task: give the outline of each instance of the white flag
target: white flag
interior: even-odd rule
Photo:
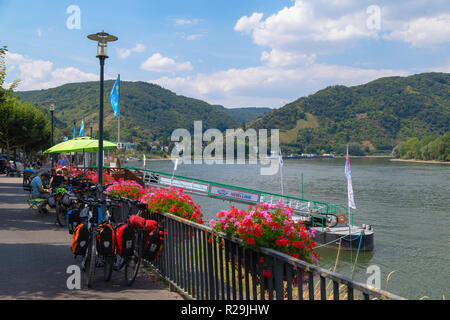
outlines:
[[[352,181],[350,165],[348,152],[348,148],[347,150],[346,161],[345,170],[345,174],[347,179],[348,185],[348,207],[354,209],[356,209],[356,205],[355,204],[353,190],[352,185]]]

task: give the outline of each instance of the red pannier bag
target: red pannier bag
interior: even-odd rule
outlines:
[[[115,230],[116,234],[116,249],[118,254],[122,257],[128,257],[134,254],[134,248],[135,230],[129,225],[125,223],[120,223]]]
[[[145,220],[145,230],[149,232],[150,233],[152,233],[158,226],[158,222],[154,220]]]
[[[130,226],[136,229],[144,229],[145,225],[145,219],[139,216],[135,215],[131,215],[129,219]]]
[[[143,254],[142,255],[144,259],[150,262],[151,262],[155,261],[158,257],[160,253],[163,246],[164,238],[164,230],[160,227],[159,227],[150,233],[146,233],[146,235],[144,238]]]
[[[104,222],[98,226],[99,232],[97,235],[97,248],[99,253],[106,256],[113,255],[115,252],[115,232],[113,228],[109,223]]]

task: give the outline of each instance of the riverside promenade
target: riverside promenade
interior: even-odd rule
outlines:
[[[28,194],[22,189],[22,178],[12,178],[0,174],[0,300],[23,299],[49,299],[64,300],[68,299],[97,300],[101,299],[122,300],[184,300],[177,292],[171,292],[165,282],[157,280],[157,276],[141,269],[134,284],[129,288],[125,283],[123,270],[113,272],[112,279],[108,282],[103,281],[103,269],[96,269],[96,279],[91,290],[85,286],[85,273],[81,272],[81,289],[68,290],[67,281],[71,274],[66,273],[68,267],[72,265],[79,266],[80,258],[75,259],[71,251],[71,236],[66,229],[55,224],[55,215],[54,210],[44,216],[33,216],[27,204]]]

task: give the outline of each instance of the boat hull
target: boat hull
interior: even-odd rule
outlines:
[[[337,249],[340,247],[343,250],[358,251],[372,251],[374,247],[374,234],[373,230],[368,230],[366,229],[353,227],[349,229],[348,227],[344,227],[340,228],[329,228],[327,232],[326,229],[318,228],[313,228],[316,230],[316,234],[314,240],[318,245],[317,247],[324,246],[322,247]]]

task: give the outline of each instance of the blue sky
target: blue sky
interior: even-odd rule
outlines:
[[[145,81],[158,84],[177,93],[227,107],[279,107],[300,97],[311,94],[330,85],[357,85],[385,76],[404,76],[429,71],[450,72],[450,2],[446,0],[369,0],[265,0],[115,1],[18,1],[0,0],[0,45],[7,45],[9,50],[7,58],[7,83],[20,78],[19,91],[54,87],[65,83],[98,80],[98,63],[95,43],[87,39],[87,35],[103,30],[117,36],[120,40],[109,44],[109,57],[105,69],[107,78],[114,78],[120,73],[122,80]],[[79,9],[79,16],[74,11],[66,12],[71,5]],[[74,24],[74,17],[79,17],[79,25]]]

